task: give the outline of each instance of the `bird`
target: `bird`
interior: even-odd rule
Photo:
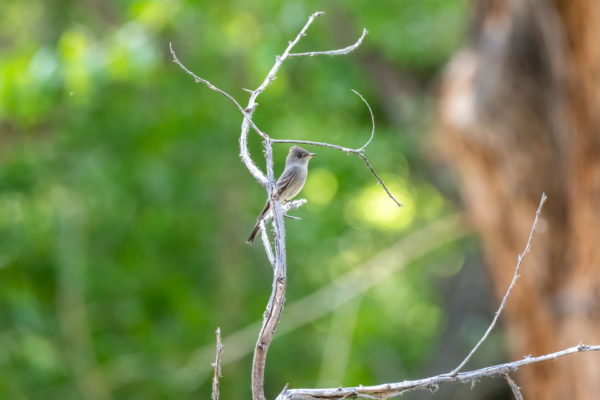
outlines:
[[[316,153],[311,153],[299,146],[295,145],[290,148],[286,161],[284,170],[276,183],[276,188],[280,203],[284,203],[295,197],[302,189],[307,179],[308,169],[307,169],[310,159],[316,155]],[[250,235],[247,240],[247,244],[252,244],[260,228],[260,224],[270,208],[270,203],[268,199],[266,205],[259,215],[256,223]]]

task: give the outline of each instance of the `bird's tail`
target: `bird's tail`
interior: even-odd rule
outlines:
[[[260,228],[260,223],[268,211],[270,207],[270,204],[268,200],[264,208],[257,218],[257,221],[250,235],[247,240],[247,244],[252,244]]]

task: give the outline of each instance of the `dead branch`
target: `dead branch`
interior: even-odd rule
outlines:
[[[546,194],[543,193],[537,210],[526,246],[523,252],[519,255],[512,280],[491,323],[482,337],[465,358],[456,368],[449,373],[452,376],[456,376],[458,373],[471,358],[473,355],[487,338],[489,334],[494,327],[501,313],[512,290],[519,276],[519,271],[522,263],[528,253],[529,253],[536,226],[544,204],[547,198]]]
[[[349,399],[366,398],[385,399],[394,397],[413,390],[422,390],[435,391],[440,384],[462,382],[472,382],[482,378],[497,376],[516,371],[522,366],[556,359],[570,354],[593,351],[600,351],[600,345],[589,345],[581,344],[563,350],[537,357],[526,357],[522,360],[491,366],[468,372],[462,372],[454,376],[443,374],[427,378],[393,383],[389,383],[371,386],[344,387],[321,389],[289,389],[281,393],[275,400],[339,399]]]

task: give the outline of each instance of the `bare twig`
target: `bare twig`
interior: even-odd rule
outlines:
[[[388,195],[400,208],[404,205],[398,201],[392,194],[385,184],[381,178],[372,166],[366,156],[362,153],[356,153],[358,157],[362,159],[365,163],[366,165],[379,182]]]
[[[357,149],[361,153],[371,142],[374,136],[375,128],[375,120],[373,112],[369,104],[366,100],[359,92],[354,89],[351,89],[363,102],[367,107],[369,111],[371,119],[372,125],[372,129],[371,134],[368,140],[367,141],[361,148]]]
[[[536,226],[544,204],[547,198],[546,194],[543,193],[533,222],[526,246],[523,252],[519,255],[512,280],[492,321],[485,333],[465,358],[456,368],[449,373],[450,376],[456,376],[458,373],[471,358],[473,355],[487,338],[494,327],[501,313],[512,290],[518,278],[521,265],[527,254],[529,253]]]
[[[211,89],[221,94],[229,99],[238,109],[241,113],[245,115],[247,113],[244,109],[235,98],[228,93],[221,89],[216,86],[207,80],[198,76],[186,67],[178,58],[174,50],[171,41],[169,45],[170,52],[173,58],[173,62],[176,64],[188,74],[193,77],[196,83],[202,83]],[[263,133],[257,128],[255,128],[259,134]]]
[[[281,393],[276,400],[324,399],[351,399],[366,395],[382,399],[391,398],[413,390],[436,390],[440,384],[459,382],[471,382],[486,377],[500,376],[517,370],[522,366],[556,359],[570,354],[593,351],[600,351],[600,345],[589,345],[582,344],[559,351],[536,357],[527,357],[517,361],[491,366],[468,372],[462,372],[454,376],[443,374],[427,378],[393,383],[389,383],[372,386],[342,387],[321,389],[289,389]]]
[[[223,346],[221,343],[221,337],[220,328],[217,328],[216,333],[216,352],[215,361],[212,365],[214,369],[214,372],[212,384],[212,400],[219,400],[219,379],[221,376],[221,357],[223,350]]]
[[[504,376],[512,391],[515,398],[515,400],[524,400],[519,387],[510,376],[509,373],[505,373]]]
[[[364,38],[368,32],[365,28],[363,31],[359,39],[355,43],[351,45],[341,49],[322,51],[318,51],[298,53],[289,53],[289,57],[305,56],[328,55],[344,55],[349,53],[353,51],[361,45]]]
[[[228,93],[212,84],[207,80],[196,75],[181,63],[177,56],[170,42],[170,51],[174,61],[178,66],[195,79],[196,83],[203,83],[211,89],[223,95],[233,102],[238,109],[244,116],[244,122],[242,128],[242,136],[240,139],[240,144],[244,138],[244,145],[240,154],[242,160],[256,180],[265,188],[267,184],[267,179],[260,169],[256,165],[249,155],[245,141],[247,136],[250,125],[263,139],[268,139],[268,135],[260,130],[254,123],[251,118],[254,109],[245,109]],[[244,135],[244,125],[246,130]],[[247,110],[251,110],[248,114]]]

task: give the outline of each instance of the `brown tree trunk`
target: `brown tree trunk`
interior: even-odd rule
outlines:
[[[511,279],[517,255],[522,251],[542,192],[549,196],[532,250],[504,314],[513,358],[547,353],[582,342],[600,344],[600,2],[581,0],[558,1],[530,0],[481,0],[476,3],[470,46],[456,55],[447,68],[440,92],[438,106],[439,135],[443,150],[461,176],[465,206],[474,224],[481,233],[489,266],[498,298],[503,295]],[[597,354],[584,354],[562,361],[523,368],[518,377],[526,399],[600,399],[600,360]]]

